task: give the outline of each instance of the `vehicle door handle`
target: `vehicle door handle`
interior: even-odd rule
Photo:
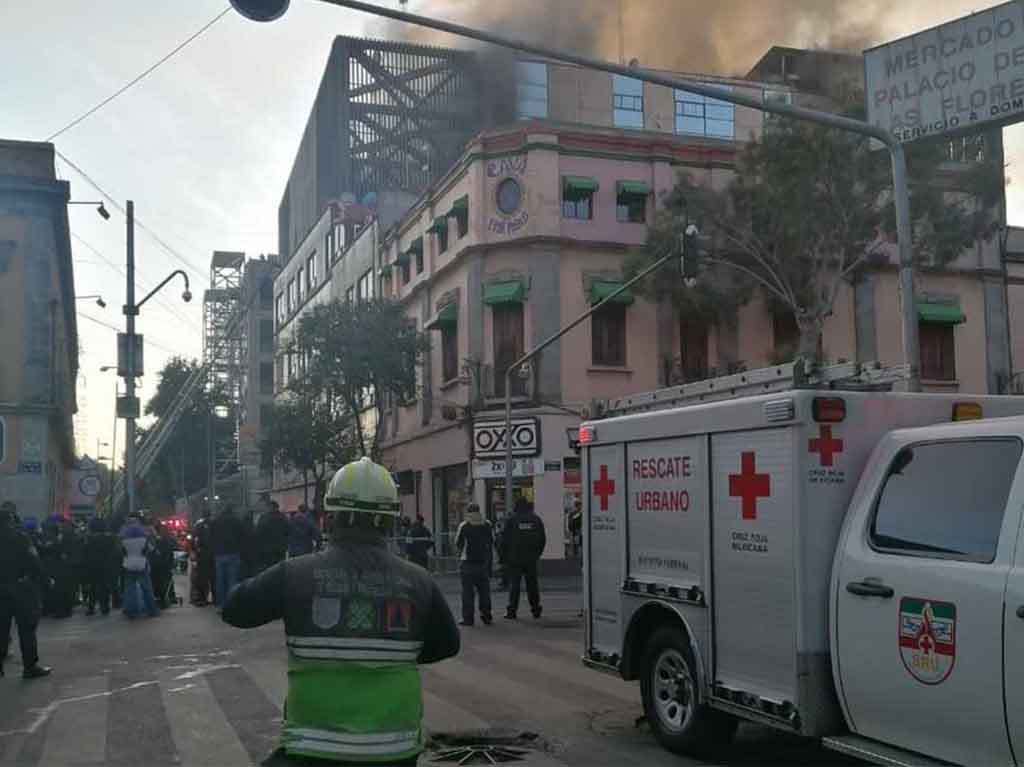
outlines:
[[[894,596],[894,591],[892,588],[876,582],[866,581],[854,581],[846,584],[846,589],[849,593],[860,596],[871,597],[878,597],[886,599],[890,598]]]

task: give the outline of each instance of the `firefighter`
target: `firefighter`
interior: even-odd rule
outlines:
[[[304,756],[353,763],[414,764],[423,747],[421,682],[417,664],[433,663],[457,654],[460,643],[458,629],[442,592],[423,570],[389,553],[385,543],[400,512],[397,490],[388,471],[365,457],[340,469],[329,482],[324,508],[332,517],[330,547],[320,552],[289,559],[238,585],[225,601],[222,618],[234,627],[253,628],[283,617],[288,649],[288,687],[282,745],[287,756]]]
[[[528,599],[533,617],[540,618],[542,611],[540,600],[538,577],[538,563],[546,544],[546,532],[542,521],[534,512],[532,503],[521,496],[516,502],[512,515],[507,519],[502,538],[505,555],[503,559],[508,573],[508,590],[509,599],[505,619],[515,620],[517,616],[521,581],[525,578]]]

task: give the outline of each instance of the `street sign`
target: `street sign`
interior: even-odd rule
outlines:
[[[117,361],[118,375],[126,378],[128,369],[128,335],[125,333],[118,333],[117,342]],[[140,377],[144,375],[143,338],[141,334],[135,334],[133,366],[135,377]]]
[[[140,400],[136,397],[118,396],[116,402],[116,416],[119,418],[131,418],[138,419],[140,416]]]
[[[473,454],[476,459],[506,457],[505,420],[487,420],[485,421],[475,421],[473,425]],[[511,422],[512,438],[512,457],[526,457],[538,455],[541,449],[540,438],[540,424],[536,417],[513,418]]]
[[[79,489],[82,495],[89,497],[94,497],[99,494],[101,487],[101,482],[98,476],[94,475],[85,475],[79,481]]]
[[[504,479],[506,475],[506,462],[502,460],[474,460],[473,465],[473,479]],[[545,464],[541,458],[514,458],[512,464],[512,474],[513,478],[531,477],[543,474],[545,470]]]
[[[1024,0],[1015,0],[865,51],[864,58],[868,122],[891,133],[902,142],[961,132],[972,132],[1024,119]]]

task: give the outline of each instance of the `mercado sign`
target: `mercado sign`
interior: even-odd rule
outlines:
[[[973,132],[1024,119],[1024,0],[1015,0],[866,51],[864,55],[868,122],[890,132],[902,143],[947,134]]]

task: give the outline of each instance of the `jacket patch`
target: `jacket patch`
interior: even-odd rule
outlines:
[[[319,628],[325,630],[331,629],[337,625],[340,619],[341,611],[341,602],[340,598],[334,597],[322,597],[318,596],[313,598],[311,608],[313,624]]]
[[[373,602],[366,599],[355,598],[348,601],[345,625],[348,630],[355,631],[373,631],[377,629],[376,611]]]
[[[385,603],[385,632],[392,633],[407,633],[411,630],[412,616],[412,606],[410,602],[405,600],[387,600]]]

